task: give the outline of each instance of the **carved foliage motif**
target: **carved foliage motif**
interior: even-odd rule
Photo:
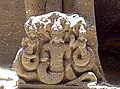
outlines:
[[[57,12],[51,12],[51,13],[39,16],[34,17],[34,16],[30,17],[26,23],[25,24],[25,30],[28,36],[28,37],[22,39],[22,47],[18,52],[15,60],[13,66],[19,77],[21,79],[25,82],[35,81],[39,81],[39,83],[52,84],[59,84],[76,85],[84,81],[89,82],[97,82],[97,76],[101,76],[100,72],[97,66],[96,66],[94,53],[91,47],[90,48],[87,44],[88,41],[85,35],[86,35],[87,31],[85,30],[86,24],[83,18],[76,14],[71,15],[69,16],[65,14]]]

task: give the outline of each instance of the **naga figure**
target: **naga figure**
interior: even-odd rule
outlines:
[[[32,81],[37,80],[37,72],[34,70],[37,70],[37,68],[39,61],[38,50],[39,40],[37,39],[37,35],[35,31],[32,29],[28,30],[30,29],[26,29],[26,34],[27,32],[28,37],[22,39],[22,43],[21,41],[22,47],[18,52],[16,56],[16,58],[14,62],[14,65],[13,66],[16,71],[18,75],[19,76],[27,81]]]
[[[79,23],[79,27],[77,40],[75,40],[75,35],[71,35],[71,40],[69,44],[71,49],[73,50],[73,62],[72,64],[75,71],[81,73],[79,74],[83,74],[81,76],[71,82],[66,83],[69,84],[75,84],[79,83],[78,84],[82,81],[86,80],[92,82],[92,81],[97,82],[97,79],[102,79],[102,76],[98,68],[98,67],[95,62],[95,56],[93,50],[88,46],[87,45],[87,39],[85,37],[85,32],[87,32],[83,30],[85,30],[83,25],[80,25]],[[89,72],[87,73],[87,71],[91,71],[89,74]],[[86,73],[84,73],[85,71]]]
[[[32,84],[32,82],[39,85],[56,85],[73,86],[79,85],[83,82],[87,82],[87,83],[91,82],[95,82],[96,83],[100,81],[98,80],[103,80],[103,77],[98,65],[96,62],[97,59],[96,54],[89,42],[90,42],[91,39],[88,40],[87,34],[86,25],[84,18],[76,14],[71,15],[67,15],[59,12],[52,12],[47,14],[39,16],[31,16],[25,24],[25,30],[28,36],[28,37],[22,39],[22,47],[18,52],[16,56],[16,58],[13,64],[13,66],[20,80],[19,82],[22,84]]]
[[[63,43],[65,42],[64,39],[64,34],[63,32],[65,31],[57,30],[59,31],[54,30],[50,32],[52,33],[50,34],[51,38],[50,42],[47,43],[43,45],[41,52],[41,63],[39,65],[38,69],[37,73],[38,71],[38,76],[41,82],[42,81],[44,83],[51,84],[55,84],[60,83],[63,79],[64,77],[69,80],[76,78],[76,77],[71,67],[71,49],[70,51],[69,46],[67,43]],[[46,69],[49,68],[49,70]]]
[[[37,34],[33,31],[35,30],[28,30],[30,31],[26,34],[28,34],[29,38],[25,37],[27,38],[23,38],[22,42],[22,46],[25,47],[22,57],[22,63],[25,68],[27,71],[31,71],[36,70],[39,62],[38,50],[39,40],[36,38]]]

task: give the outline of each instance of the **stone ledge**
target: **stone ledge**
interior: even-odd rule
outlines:
[[[119,89],[120,87],[115,86],[108,83],[100,84],[95,85],[97,84],[87,83],[83,82],[85,83],[81,83],[80,85],[76,86],[72,85],[74,86],[59,85],[50,85],[40,84],[42,85],[36,84],[22,84],[18,83],[18,87],[21,89]]]
[[[89,89],[91,88],[87,87],[87,83],[82,83],[78,86],[74,86],[73,84],[73,86],[63,85],[52,85],[38,84],[22,84],[18,83],[18,87],[21,89],[21,88],[24,89],[29,89],[27,88],[32,89]]]

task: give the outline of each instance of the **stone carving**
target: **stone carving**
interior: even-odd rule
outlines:
[[[83,82],[96,82],[96,83],[103,79],[103,77],[98,65],[96,62],[97,58],[96,60],[95,54],[96,54],[93,49],[90,45],[90,40],[87,35],[89,35],[87,30],[85,21],[83,17],[79,17],[79,15],[75,14],[71,15],[67,15],[59,12],[51,12],[51,13],[39,16],[31,16],[25,24],[25,30],[28,36],[28,37],[22,39],[22,47],[18,52],[16,56],[16,58],[13,64],[13,66],[18,75],[20,79],[19,83],[24,84],[34,81],[38,84],[46,84],[50,85],[54,84],[71,85],[78,85]]]

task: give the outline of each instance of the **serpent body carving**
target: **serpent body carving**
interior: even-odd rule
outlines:
[[[40,63],[38,67],[37,73],[38,73],[39,80],[44,83],[49,84],[57,84],[61,82],[64,76],[64,71],[60,73],[53,72],[47,71],[48,66],[49,68],[49,63]]]
[[[81,51],[83,51],[78,48],[74,51],[73,56],[73,61],[74,61],[76,65],[81,66],[85,66],[90,62],[92,54],[91,56],[89,52],[91,51],[89,47],[87,52],[87,49],[84,49],[86,52],[85,51],[86,55],[84,53],[84,56],[83,56]]]
[[[83,81],[92,82],[96,82],[97,84],[97,78],[93,72],[88,72],[81,75],[81,76],[76,79],[71,81],[65,84],[68,85],[78,85],[81,84],[79,83]]]
[[[22,62],[23,66],[27,71],[31,71],[36,70],[39,63],[39,59],[38,55],[34,54],[35,55],[28,55],[23,53],[22,58]]]
[[[64,68],[63,61],[64,63],[63,57],[64,59],[64,53],[67,52],[69,53],[70,51],[67,44],[57,43],[50,43],[43,45],[43,49],[41,53],[43,56],[44,54],[44,58],[42,58],[42,62],[43,60],[50,61],[49,65],[45,63],[40,63],[38,71],[38,75],[40,80],[41,81],[48,84],[56,84],[62,81],[64,76],[65,76]],[[51,72],[49,73],[47,73],[47,68],[48,66]],[[53,40],[54,42],[56,41],[54,40]],[[62,41],[61,39],[60,42]],[[51,82],[50,80],[51,78]],[[46,60],[47,59],[49,60]],[[43,68],[40,68],[41,67]],[[42,72],[43,71],[45,72]]]
[[[16,71],[21,83],[33,83],[30,81],[34,81],[35,84],[53,85],[57,84],[58,85],[66,85],[64,86],[71,85],[78,85],[82,82],[97,82],[98,80],[103,78],[99,69],[99,67],[95,60],[96,60],[97,56],[95,52],[94,48],[90,40],[93,38],[88,39],[89,36],[85,27],[86,25],[84,18],[80,17],[76,14],[71,15],[67,15],[59,12],[51,12],[51,13],[39,16],[31,16],[25,24],[25,30],[28,36],[28,37],[22,39],[22,47],[18,52],[15,60],[13,66],[15,70]],[[92,32],[91,35],[93,34]]]
[[[93,51],[91,50],[91,48],[88,47],[88,50],[86,49],[85,50],[87,50],[87,52],[88,54],[86,56],[84,56],[84,58],[82,59],[82,57],[80,59],[76,58],[78,55],[81,55],[82,56],[81,53],[79,51],[81,50],[78,48],[75,50],[75,52],[79,52],[79,53],[75,53],[73,54],[73,60],[74,60],[73,66],[75,70],[79,72],[83,72],[88,70],[91,70],[94,64],[94,61],[95,59],[94,59],[94,54]],[[85,63],[82,62],[85,62]],[[84,58],[85,58],[85,59]],[[83,64],[82,63],[83,63]],[[84,64],[84,65],[83,65]]]
[[[21,60],[23,51],[22,47],[18,52],[16,56],[16,59],[15,59],[13,67],[16,71],[18,75],[19,76],[27,81],[34,81],[38,80],[38,76],[36,71],[28,72],[25,71],[22,65]]]
[[[23,48],[24,48],[21,60],[22,63],[24,68],[28,71],[31,71],[36,70],[39,62],[38,50],[39,40],[37,39],[37,35],[35,31],[33,30],[27,30],[26,28],[26,33],[28,34],[29,38],[25,37],[27,38],[23,38],[22,43]]]

